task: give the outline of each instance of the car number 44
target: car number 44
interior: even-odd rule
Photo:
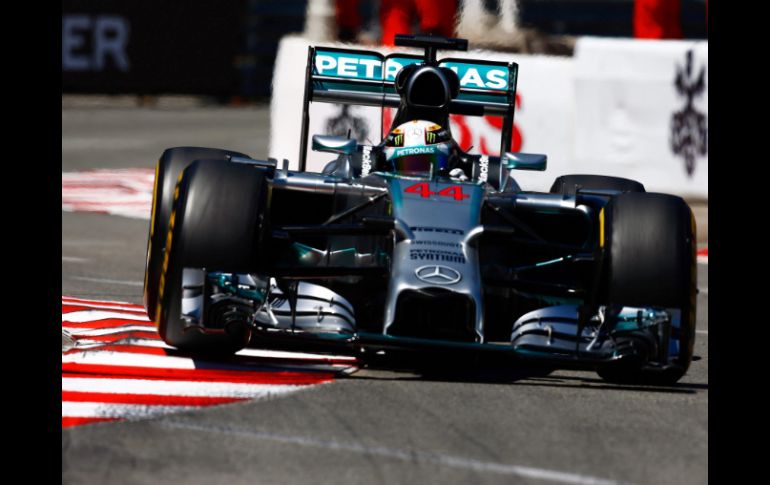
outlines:
[[[471,196],[463,193],[461,186],[453,186],[447,187],[437,192],[433,192],[431,191],[427,182],[421,182],[410,186],[403,190],[407,193],[417,194],[424,198],[428,198],[432,195],[447,197],[451,197],[455,200],[460,201],[468,198]]]

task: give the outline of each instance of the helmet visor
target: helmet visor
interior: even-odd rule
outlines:
[[[428,153],[420,153],[400,155],[393,158],[394,169],[396,173],[407,176],[430,177],[435,173],[447,167],[448,163],[449,155],[443,151],[437,149],[433,149]]]

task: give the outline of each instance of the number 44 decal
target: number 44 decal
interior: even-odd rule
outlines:
[[[447,187],[437,192],[431,192],[427,182],[420,182],[408,187],[404,191],[407,193],[419,194],[422,198],[427,198],[433,195],[451,197],[458,201],[471,197],[470,195],[464,194],[461,186],[453,186]]]

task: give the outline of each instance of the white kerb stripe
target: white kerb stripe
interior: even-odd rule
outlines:
[[[140,394],[167,396],[211,397],[248,398],[254,398],[285,394],[300,390],[309,385],[257,384],[221,382],[203,382],[135,379],[85,378],[72,378],[62,377],[62,391],[99,393]]]
[[[89,322],[107,319],[121,319],[141,321],[151,323],[146,314],[131,314],[123,312],[95,310],[82,310],[84,311],[79,311],[62,314],[62,322],[81,323]]]
[[[136,331],[155,331],[155,327],[143,325],[127,325],[118,327],[98,328],[85,328],[63,325],[62,328],[67,330],[71,336],[101,336]],[[103,346],[109,343],[102,342]]]
[[[315,361],[322,360],[328,360],[356,362],[356,358],[351,356],[345,356],[289,352],[260,349],[247,348],[236,353],[237,356],[264,358],[303,360]],[[98,340],[78,339],[77,347],[84,349],[88,347],[99,346],[110,344],[115,345],[127,344],[138,346],[171,349],[175,348],[166,344],[158,336],[158,339],[126,339],[108,343]],[[133,326],[98,329],[87,329],[65,326],[71,335],[76,335],[80,337],[99,336],[135,331],[153,331],[155,328],[140,326]]]
[[[62,417],[114,418],[135,419],[142,419],[167,414],[199,409],[199,406],[184,406],[152,405],[100,403],[82,402],[62,402]]]
[[[246,348],[236,353],[236,355],[255,357],[272,358],[298,359],[305,360],[341,360],[355,362],[357,358],[350,356],[345,356],[317,354],[294,352],[277,351],[271,350]]]
[[[163,356],[121,352],[107,351],[101,351],[93,349],[86,352],[77,352],[65,355],[62,355],[62,363],[72,363],[94,365],[104,365],[138,367],[155,368],[182,369],[196,369],[194,359],[171,356]]]
[[[198,369],[195,359],[184,357],[153,355],[125,352],[106,351],[93,348],[83,352],[74,352],[62,356],[62,363],[69,363],[87,365],[122,366],[164,369]],[[330,372],[341,371],[351,368],[350,364],[337,364],[339,365],[320,363],[315,364],[307,363],[296,364],[284,363],[277,363],[281,370],[287,371],[294,370],[302,371],[307,370],[326,371]]]
[[[78,349],[86,349],[108,345],[127,345],[158,348],[173,349],[175,348],[166,344],[162,340],[126,338],[117,340],[118,341],[106,342],[101,340],[97,340],[84,338],[79,338],[76,343]]]

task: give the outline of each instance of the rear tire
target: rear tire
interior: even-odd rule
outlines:
[[[198,159],[209,159],[226,160],[228,156],[246,156],[237,152],[211,148],[191,147],[177,147],[166,149],[161,156],[156,166],[151,219],[148,238],[143,298],[144,305],[151,321],[156,321],[156,309],[158,301],[158,286],[165,247],[169,220],[172,210],[175,188],[182,170]]]
[[[570,196],[575,195],[578,186],[582,189],[589,190],[593,189],[602,190],[616,190],[622,192],[645,192],[644,186],[639,182],[629,179],[618,177],[595,175],[565,175],[556,178],[550,190],[550,193],[556,193]]]
[[[215,160],[198,160],[185,169],[177,187],[178,191],[170,220],[167,247],[168,260],[159,277],[158,327],[160,335],[166,343],[181,350],[202,354],[233,354],[248,344],[250,332],[246,324],[228,325],[226,334],[205,334],[194,328],[188,328],[181,317],[182,275],[184,268],[204,268],[208,271],[247,273],[256,270],[267,180],[265,173],[256,167]]]
[[[605,208],[606,234],[605,247],[606,293],[609,304],[636,307],[677,308],[681,310],[679,334],[679,354],[670,360],[674,367],[666,372],[643,371],[640,363],[620,362],[597,369],[603,379],[618,382],[642,382],[656,384],[673,384],[685,374],[692,360],[695,335],[696,315],[696,235],[694,218],[691,210],[683,199],[672,195],[652,193],[625,193],[614,197]]]

